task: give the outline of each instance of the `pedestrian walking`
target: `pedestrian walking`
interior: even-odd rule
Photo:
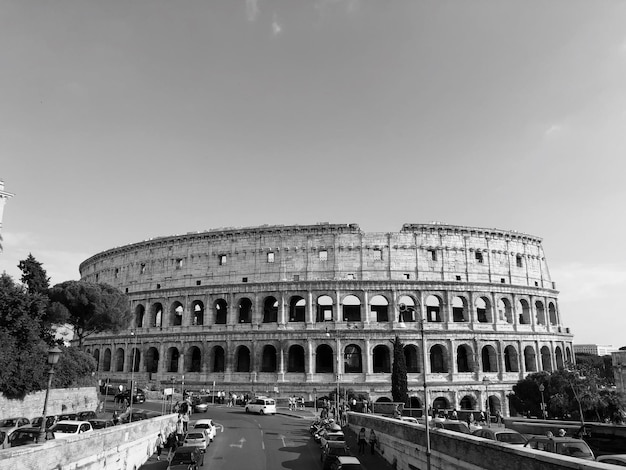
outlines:
[[[179,414],[179,416],[176,425],[176,435],[178,442],[182,442],[183,438],[183,435],[184,431],[182,419]]]
[[[163,441],[161,433],[159,433],[157,437],[156,444],[157,460],[160,460],[160,458],[162,450],[163,445]]]
[[[362,427],[358,435],[358,440],[359,454],[365,454],[365,450],[367,442],[366,441],[366,431],[364,427]]]
[[[377,437],[374,430],[372,428],[370,431],[369,441],[370,441],[371,454],[374,455],[375,453],[375,449],[377,442]]]

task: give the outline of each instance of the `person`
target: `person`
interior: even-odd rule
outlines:
[[[183,431],[185,434],[188,430],[188,425],[190,418],[190,417],[188,412],[182,414]]]
[[[157,460],[160,460],[160,458],[162,450],[163,445],[163,441],[161,433],[159,433],[157,437],[156,444]]]
[[[178,446],[178,443],[177,438],[175,432],[171,432],[168,437],[166,441],[166,445],[169,449],[168,454],[168,460],[170,460],[170,456],[174,454]]]
[[[377,437],[374,430],[372,428],[370,431],[369,441],[370,441],[371,454],[374,455],[375,453],[375,449],[377,442]]]
[[[359,432],[358,437],[359,454],[365,454],[366,440],[366,431],[364,427],[362,427]]]
[[[176,435],[178,442],[182,442],[183,438],[183,435],[184,431],[182,419],[180,415],[179,416],[176,425]]]
[[[552,432],[551,431],[547,431],[546,434],[547,437],[549,438],[553,438],[554,436]]]
[[[453,409],[451,415],[451,419],[454,420],[458,420],[458,415],[456,409]]]
[[[113,422],[115,426],[116,425],[119,423],[119,416],[117,410],[114,410],[113,412],[112,419]]]
[[[503,423],[502,415],[501,414],[500,410],[496,410],[496,415],[495,413],[496,418],[496,422],[499,423]]]
[[[479,424],[484,425],[486,422],[486,417],[484,412],[482,410],[479,415]]]
[[[400,419],[402,415],[399,409],[399,405],[398,405],[394,408],[393,417],[396,419]]]
[[[558,436],[561,437],[565,437],[566,435],[566,431],[562,428],[558,430]]]
[[[467,420],[468,429],[469,427],[470,431],[472,431],[472,427],[474,424],[475,419],[473,413],[468,413]]]

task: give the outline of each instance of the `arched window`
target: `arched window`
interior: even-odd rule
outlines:
[[[306,304],[305,299],[300,296],[294,296],[290,298],[289,317],[289,322],[305,322]]]
[[[250,358],[250,353],[249,349],[245,346],[241,346],[237,349],[236,356],[235,372],[250,372],[250,367],[251,363]]]
[[[492,322],[491,313],[491,306],[489,300],[485,297],[479,297],[476,301],[476,313],[478,322],[485,323]]]
[[[476,401],[475,397],[469,395],[465,395],[460,401],[460,409],[463,410],[475,410],[476,408]]]
[[[146,365],[146,372],[151,373],[157,373],[159,364],[159,353],[157,349],[153,347],[150,347],[146,354],[145,367]]]
[[[513,324],[513,315],[510,301],[506,298],[501,298],[498,302],[498,318],[500,321],[504,321],[510,324]]]
[[[184,370],[187,372],[201,372],[202,366],[202,357],[200,349],[196,346],[192,346],[186,351],[185,356],[185,363]]]
[[[93,357],[96,363],[96,371],[100,370],[100,351],[99,349],[95,349],[93,353]]]
[[[498,372],[497,355],[495,350],[492,346],[488,345],[483,347],[481,351],[482,366],[484,372]]]
[[[204,313],[204,303],[198,300],[195,300],[192,304],[192,322],[191,320],[192,325],[203,325]]]
[[[556,361],[557,369],[562,369],[564,366],[563,355],[562,350],[560,346],[556,346],[555,351],[555,357]]]
[[[557,325],[558,323],[557,317],[555,304],[551,302],[548,304],[549,320],[551,325]]]
[[[535,349],[531,346],[527,346],[524,350],[524,363],[526,372],[537,372],[536,356]]]
[[[167,350],[167,372],[178,372],[179,366],[179,359],[180,355],[177,348],[172,347]]]
[[[430,350],[430,367],[432,373],[448,373],[448,367],[446,357],[446,349],[441,345],[437,344],[432,346]]]
[[[406,345],[403,349],[404,354],[407,373],[420,373],[420,364],[418,350],[416,346],[412,345]]]
[[[344,354],[344,365],[345,373],[362,373],[362,369],[361,348],[357,345],[351,344],[345,347]]]
[[[543,371],[552,372],[552,367],[551,356],[549,348],[545,346],[541,348],[541,357],[542,369]]]
[[[182,318],[184,311],[183,305],[177,301],[171,304],[170,310],[171,326],[178,326],[182,325]]]
[[[251,314],[252,304],[250,299],[244,297],[240,300],[239,305],[239,323],[251,323]]]
[[[225,353],[224,349],[220,346],[215,346],[213,349],[213,361],[212,370],[213,372],[222,373],[225,371]]]
[[[459,373],[472,372],[473,370],[472,349],[467,345],[460,345],[457,349],[457,368]]]
[[[530,310],[528,302],[524,299],[520,299],[518,303],[519,323],[520,324],[530,324],[531,320],[530,319]]]
[[[450,409],[450,403],[448,399],[445,397],[441,396],[436,398],[433,402],[433,409],[436,410],[446,410]]]
[[[157,327],[162,327],[162,316],[163,308],[162,304],[157,302],[151,306],[150,322],[150,326]]]
[[[317,298],[317,317],[316,321],[319,322],[329,321],[333,321],[333,301],[331,297],[326,295],[324,295]]]
[[[466,305],[467,305],[467,301],[464,297],[456,296],[452,300],[452,306],[453,322],[468,322],[469,318]]]
[[[391,368],[390,351],[387,346],[379,345],[373,348],[373,354],[372,363],[373,365],[373,373],[391,373]]]
[[[438,296],[433,295],[429,295],[426,299],[425,303],[426,305],[426,314],[428,322],[442,322],[441,309],[441,301]]]
[[[510,345],[505,348],[504,352],[505,372],[519,372],[519,364],[517,351],[515,347]]]
[[[228,303],[223,299],[217,299],[214,304],[215,316],[215,324],[227,324]]]
[[[133,372],[139,372],[139,366],[141,358],[141,353],[138,348],[131,348],[130,354],[129,357],[129,363],[131,368]]]
[[[371,298],[370,303],[371,319],[375,319],[376,322],[389,322],[389,305],[388,301],[383,295],[377,295]]]
[[[416,318],[416,305],[414,300],[412,297],[404,295],[398,299],[398,321],[402,323],[403,322],[415,322]]]
[[[106,348],[104,354],[103,367],[103,371],[111,371],[111,354],[112,356],[111,350],[108,348]]]
[[[305,359],[304,348],[300,345],[292,345],[288,351],[287,372],[298,372],[300,373],[305,372]],[[332,350],[331,352],[331,359],[332,357]]]
[[[568,348],[566,348],[566,360],[568,364],[571,364],[573,362],[572,359],[572,354],[570,349]]]
[[[350,322],[357,322],[361,321],[361,302],[359,298],[353,295],[347,295],[343,300],[342,304],[343,316],[343,321]]]
[[[145,308],[142,304],[138,304],[135,309],[135,323],[138,329],[143,327],[144,316],[145,314]]]
[[[277,368],[277,355],[276,348],[272,345],[266,345],[263,349],[261,364],[261,372],[276,372]]]
[[[264,305],[263,310],[263,323],[276,323],[278,319],[278,310],[279,304],[277,299],[273,296],[269,296],[265,298],[263,305]]]
[[[546,317],[545,310],[543,302],[539,301],[536,301],[535,304],[536,316],[536,320],[538,325],[546,325]]]
[[[320,344],[316,349],[316,373],[331,373],[335,371],[335,363],[333,351],[331,347],[326,344]]]
[[[116,351],[115,361],[116,365],[115,370],[119,372],[124,371],[124,351],[122,348],[118,348]]]

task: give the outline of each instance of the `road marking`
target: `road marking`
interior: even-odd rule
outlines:
[[[285,436],[284,435],[280,435],[280,438],[282,442],[283,447],[287,447],[285,440]]]
[[[239,441],[239,444],[230,444],[230,447],[236,447],[241,448],[243,447],[243,443],[246,442],[245,438],[242,437]]]

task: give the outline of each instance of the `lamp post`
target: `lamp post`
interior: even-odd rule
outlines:
[[[485,376],[484,376],[482,380],[482,381],[485,386],[486,399],[485,402],[485,411],[488,427],[490,427],[490,421],[491,423],[490,416],[489,397],[488,392],[488,388],[490,381],[489,377]]]
[[[314,413],[317,414],[317,389],[315,388],[313,388],[314,398]]]
[[[423,381],[424,397],[423,414],[425,427],[426,447],[426,458],[427,470],[431,470],[431,453],[430,440],[429,425],[428,418],[429,420],[428,407],[427,382],[426,375],[426,367],[427,361],[424,325],[425,323],[422,317],[419,322],[420,323],[421,341],[422,354],[423,368],[422,366]]]
[[[58,361],[61,354],[61,350],[56,346],[49,349],[48,352],[47,362],[50,366],[48,373],[48,379],[44,403],[43,411],[43,415],[38,437],[38,442],[43,442],[46,440],[47,408],[49,393],[51,387],[51,383],[52,377],[54,373],[54,367]]]
[[[545,387],[543,383],[539,385],[539,390],[541,394],[541,405],[542,415],[542,419],[546,420],[546,413],[545,406],[544,395]]]
[[[137,337],[135,330],[131,330],[131,334],[134,338],[132,349],[131,370],[130,388],[129,405],[129,422],[132,422],[132,413],[134,393],[134,375],[136,351]]]

